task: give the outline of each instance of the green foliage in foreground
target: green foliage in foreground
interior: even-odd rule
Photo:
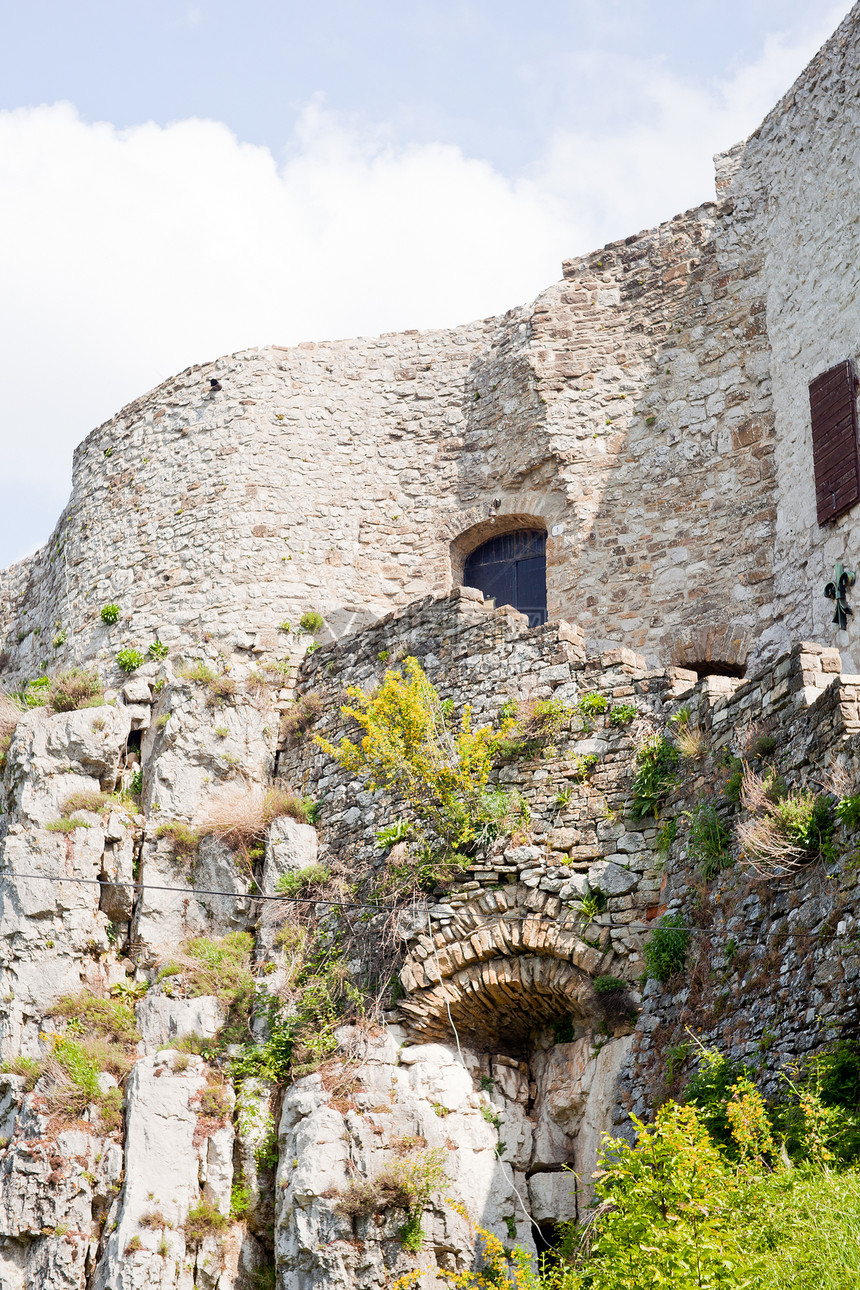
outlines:
[[[559,1253],[538,1271],[522,1250],[505,1250],[499,1241],[479,1231],[477,1270],[445,1278],[458,1290],[507,1285],[522,1290],[760,1290],[847,1290],[860,1285],[860,1180],[856,1140],[845,1136],[846,1123],[857,1122],[860,1055],[856,1045],[841,1043],[806,1065],[781,1106],[768,1108],[745,1071],[716,1053],[703,1052],[700,1070],[686,1090],[687,1104],[666,1103],[650,1127],[635,1119],[637,1142],[605,1138],[595,1182],[596,1203],[586,1227],[569,1226]],[[836,1161],[848,1145],[853,1164],[840,1168]]]

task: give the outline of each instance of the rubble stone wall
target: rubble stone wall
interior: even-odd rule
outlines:
[[[857,44],[858,10],[856,4],[832,37],[748,141],[727,160],[736,173],[726,174],[725,195],[733,207],[733,220],[746,227],[761,268],[760,294],[765,303],[775,423],[777,520],[774,559],[776,613],[784,625],[784,642],[805,638],[838,643],[850,672],[860,667],[857,625],[838,635],[831,623],[832,605],[822,594],[837,559],[855,567],[860,533],[857,507],[820,529],[816,517],[808,385],[821,372],[846,359],[860,360],[856,216],[858,178],[854,161],[860,124],[857,94]]]

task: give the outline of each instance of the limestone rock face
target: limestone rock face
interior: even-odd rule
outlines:
[[[152,1053],[173,1043],[177,1040],[195,1035],[204,1038],[212,1038],[226,1021],[226,1010],[219,1000],[211,996],[203,996],[191,998],[174,998],[156,991],[150,991],[137,1005],[135,1011],[137,1023],[145,1053]]]
[[[286,816],[274,821],[268,834],[261,889],[265,894],[276,893],[278,879],[287,873],[300,871],[316,863],[318,850],[317,830],[313,827]]]
[[[463,1202],[485,1227],[507,1237],[507,1218],[516,1222],[519,1242],[530,1246],[529,1224],[517,1207],[511,1184],[527,1191],[521,1164],[507,1165],[498,1157],[497,1112],[455,1053],[440,1043],[399,1048],[395,1034],[390,1031],[362,1043],[358,1066],[345,1072],[359,1087],[346,1104],[331,1095],[317,1074],[294,1084],[285,1097],[280,1126],[280,1161],[276,1194],[276,1254],[283,1285],[303,1289],[383,1285],[412,1266],[396,1235],[408,1216],[401,1210],[351,1218],[337,1207],[352,1178],[375,1179],[395,1162],[435,1151],[440,1154],[447,1180],[443,1194]],[[430,1266],[451,1267],[467,1258],[473,1235],[469,1223],[439,1197],[425,1207],[421,1221],[426,1235],[425,1260]],[[515,1122],[518,1113],[502,1094],[503,1107]],[[475,1071],[480,1066],[474,1054],[463,1054]]]
[[[140,1286],[185,1287],[199,1285],[213,1288],[231,1284],[223,1279],[220,1245],[210,1233],[196,1239],[187,1224],[205,1201],[221,1214],[229,1214],[233,1132],[229,1119],[214,1119],[202,1113],[201,1098],[207,1086],[202,1059],[164,1050],[135,1063],[126,1097],[125,1184],[113,1210],[116,1226],[107,1239],[94,1274],[92,1290],[138,1290]]]

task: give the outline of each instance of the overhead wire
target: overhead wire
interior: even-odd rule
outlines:
[[[91,879],[87,878],[12,871],[0,871],[0,880],[7,877],[61,883],[72,883],[105,887],[126,887],[138,892],[153,891],[169,892],[184,896],[220,896],[240,900],[270,901],[297,904],[324,904],[342,908],[366,908],[384,912],[396,912],[398,907],[369,902],[347,902],[319,896],[288,896],[283,894],[245,893],[215,889],[204,889],[193,887],[178,887],[121,879]]]

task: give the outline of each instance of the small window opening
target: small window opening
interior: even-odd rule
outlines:
[[[683,667],[696,673],[699,680],[709,676],[722,676],[736,678],[744,678],[746,669],[745,665],[718,661],[707,661],[703,662],[684,662]]]
[[[499,535],[481,544],[466,558],[463,575],[463,584],[481,590],[485,596],[495,599],[497,605],[510,605],[528,616],[530,628],[547,621],[546,558],[546,532],[533,530],[520,530]]]

